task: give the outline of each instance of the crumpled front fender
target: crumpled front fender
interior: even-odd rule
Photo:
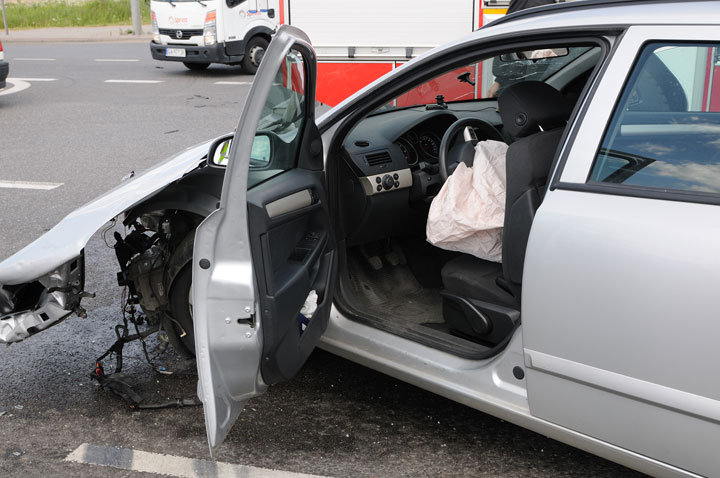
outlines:
[[[0,264],[0,284],[5,285],[21,284],[33,281],[79,255],[93,234],[107,222],[197,167],[202,163],[212,140],[189,148],[155,167],[127,181],[83,206],[70,213],[49,231]]]
[[[189,148],[139,175],[123,183],[69,214],[50,230],[0,264],[0,343],[16,342],[58,323],[74,312],[83,317],[85,313],[79,303],[84,295],[84,248],[91,237],[105,224],[156,193],[201,165],[213,140]]]

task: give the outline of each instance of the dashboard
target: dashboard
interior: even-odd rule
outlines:
[[[412,187],[412,183],[396,181],[391,184],[386,175],[397,179],[401,176],[421,169],[430,174],[437,174],[437,166],[441,141],[446,130],[458,119],[469,117],[479,118],[501,129],[501,123],[495,100],[481,102],[451,104],[448,109],[439,110],[435,109],[429,110],[424,106],[388,111],[365,118],[350,132],[343,143],[349,165],[359,179],[368,178],[373,187],[367,189],[367,194],[371,195],[388,192],[405,187]]]
[[[436,128],[424,127],[426,128],[416,128],[409,131],[397,139],[396,143],[399,147],[406,161],[410,167],[417,165],[421,159],[430,162],[437,162],[439,154],[439,150],[441,139],[438,134],[440,131]]]
[[[440,190],[442,183],[438,165],[441,141],[447,129],[458,119],[470,117],[481,119],[501,130],[502,126],[495,100],[486,100],[478,102],[450,103],[447,109],[428,109],[424,106],[385,111],[365,118],[356,125],[343,142],[348,187],[343,190],[346,215],[351,219],[346,225],[349,238],[353,236],[352,231],[356,231],[356,239],[348,242],[359,243],[389,235],[406,233],[411,226],[424,227],[428,207],[433,198]]]

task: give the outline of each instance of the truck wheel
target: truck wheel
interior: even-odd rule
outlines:
[[[195,356],[195,351],[194,332],[192,310],[192,263],[189,263],[177,274],[170,290],[169,305],[173,320],[171,320],[172,325],[177,334],[180,343],[178,344],[171,340],[171,344],[183,355]]]
[[[205,63],[187,62],[183,62],[184,66],[191,70],[196,71],[204,70],[208,68],[210,64],[211,63]]]
[[[250,39],[246,45],[244,57],[242,61],[242,65],[245,72],[249,74],[255,74],[267,48],[269,43],[265,38],[257,36]]]

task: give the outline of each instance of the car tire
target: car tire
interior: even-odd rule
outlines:
[[[264,37],[256,36],[251,38],[246,45],[244,57],[242,61],[242,66],[244,71],[249,74],[255,74],[267,48],[269,43]]]
[[[189,69],[195,71],[199,71],[207,69],[209,67],[210,63],[205,63],[187,62],[183,62],[183,65]]]
[[[172,319],[170,321],[171,325],[176,333],[175,340],[171,340],[171,343],[177,351],[183,355],[190,356],[195,356],[195,347],[192,308],[192,263],[187,263],[176,276],[170,289],[169,305]]]

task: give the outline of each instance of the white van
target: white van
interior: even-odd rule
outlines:
[[[255,73],[279,18],[279,0],[151,0],[151,17],[153,36],[150,46],[152,57],[157,60],[180,61],[190,70],[203,70],[213,63],[240,65],[250,74]]]
[[[439,12],[436,0],[368,0],[364,2],[329,2],[324,0],[193,0],[151,0],[153,39],[150,46],[154,60],[182,61],[190,69],[203,70],[213,63],[242,65],[247,72],[253,74],[257,68],[273,31],[278,24],[288,24],[303,29],[311,37],[323,70],[323,77],[329,79],[329,84],[319,84],[320,102],[333,105],[404,62],[454,38],[460,33],[469,33],[504,15],[510,0],[452,0],[452,6]]]

